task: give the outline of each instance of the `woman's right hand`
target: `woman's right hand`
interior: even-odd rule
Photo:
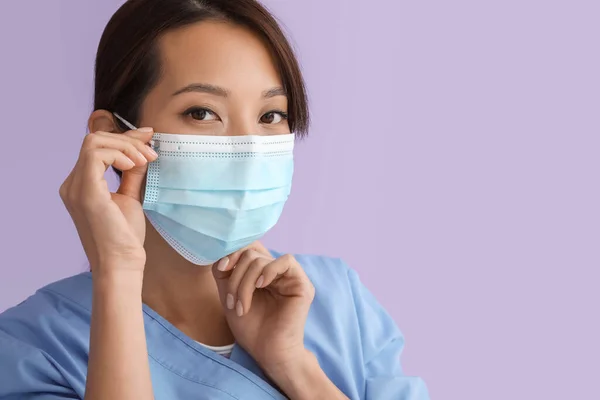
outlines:
[[[152,137],[153,132],[151,128],[143,128],[122,133],[97,132],[88,134],[84,140],[77,163],[60,188],[60,195],[73,220],[92,268],[143,269],[145,264],[145,252],[143,247],[145,236],[145,219],[141,203],[141,190],[147,169],[147,163],[156,160],[157,155],[147,144]],[[117,193],[111,193],[104,177],[106,171],[111,165],[124,172]]]

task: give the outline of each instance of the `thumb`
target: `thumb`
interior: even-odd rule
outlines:
[[[141,202],[141,190],[146,176],[147,168],[147,163],[146,165],[138,167],[132,169],[127,171],[123,171],[120,185],[117,191],[117,193],[131,197],[140,202]]]
[[[218,261],[214,263],[212,267],[212,272],[216,282],[218,290],[221,303],[226,308],[226,299],[228,292],[229,279],[232,274],[233,270],[233,266],[230,262],[228,257],[225,257]]]

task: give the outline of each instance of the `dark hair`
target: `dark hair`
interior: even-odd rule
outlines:
[[[160,79],[160,62],[157,41],[161,35],[170,30],[207,20],[226,21],[247,27],[260,36],[269,48],[275,61],[288,98],[288,110],[290,130],[300,136],[305,136],[308,130],[309,122],[308,101],[304,82],[300,68],[291,46],[275,19],[265,7],[255,0],[127,0],[113,16],[106,27],[100,41],[96,58],[94,110],[102,109],[117,113],[138,127],[140,108],[146,96]],[[115,120],[123,130],[128,130],[120,121]]]

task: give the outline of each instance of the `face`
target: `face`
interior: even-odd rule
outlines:
[[[287,117],[287,100],[274,62],[265,44],[249,30],[228,23],[216,22],[203,22],[164,34],[159,43],[162,70],[159,82],[146,97],[141,109],[139,125],[153,127],[155,132],[203,135],[270,135],[290,133]]]

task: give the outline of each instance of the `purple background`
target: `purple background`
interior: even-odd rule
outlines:
[[[596,1],[431,1],[427,2],[335,0],[266,1],[283,21],[298,47],[310,92],[314,122],[309,139],[298,146],[294,193],[280,223],[268,236],[265,243],[282,251],[318,253],[344,257],[392,314],[407,337],[403,363],[408,374],[423,375],[436,399],[597,399],[600,348],[599,295],[600,242],[599,135],[600,97],[600,4]],[[115,0],[0,1],[0,114],[2,122],[0,257],[0,311],[18,302],[45,283],[83,271],[86,263],[77,235],[56,191],[74,164],[91,108],[93,61],[100,32],[120,2]]]

